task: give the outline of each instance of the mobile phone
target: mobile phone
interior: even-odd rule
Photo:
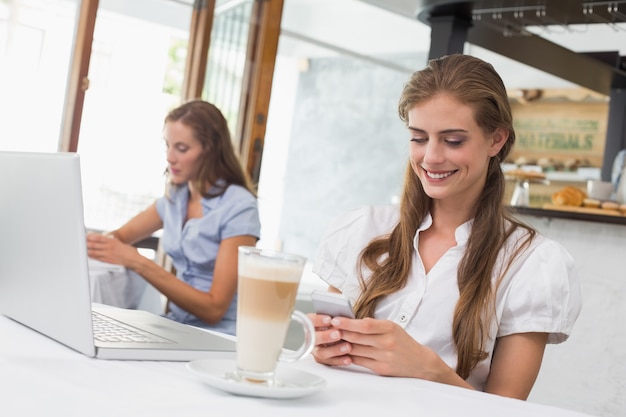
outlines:
[[[325,314],[334,317],[340,316],[342,317],[355,318],[354,312],[353,312],[350,300],[342,294],[325,291],[315,290],[311,293],[312,303],[317,314]]]

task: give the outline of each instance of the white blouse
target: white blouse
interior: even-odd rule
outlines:
[[[484,390],[489,371],[495,338],[518,333],[533,332],[549,332],[548,343],[561,343],[567,339],[581,309],[581,286],[576,274],[572,257],[561,245],[538,234],[531,246],[518,256],[505,275],[497,289],[495,301],[496,310],[485,349],[490,355],[475,367],[467,381],[478,390]],[[457,282],[457,268],[465,250],[472,222],[465,223],[456,229],[457,245],[446,252],[426,275],[418,250],[419,232],[428,229],[433,219],[428,215],[415,234],[412,267],[407,286],[379,301],[374,318],[391,320],[400,325],[418,342],[433,349],[451,368],[456,369],[457,358],[452,337],[452,323],[454,308],[459,297]],[[355,210],[340,217],[330,225],[320,245],[312,270],[330,285],[337,288],[354,302],[360,293],[357,271],[357,260],[362,249],[374,238],[390,233],[399,220],[398,206],[371,206]],[[512,235],[500,252],[498,265],[505,268],[514,249],[525,236],[522,228]],[[495,283],[501,273],[497,267],[491,280]],[[367,279],[372,272],[364,268],[363,276]]]

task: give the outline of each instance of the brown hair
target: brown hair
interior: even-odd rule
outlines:
[[[194,137],[202,144],[204,161],[201,165],[197,179],[194,183],[195,187],[202,192],[204,197],[215,197],[223,194],[230,184],[235,184],[244,187],[254,194],[254,190],[249,177],[243,168],[241,162],[234,149],[226,120],[220,110],[214,105],[208,102],[200,100],[192,100],[170,111],[165,118],[164,123],[178,121],[192,129]],[[209,191],[208,185],[213,186]]]
[[[491,65],[473,56],[457,54],[431,60],[426,68],[413,74],[405,85],[399,101],[399,117],[408,124],[408,112],[414,106],[427,100],[440,93],[446,93],[472,108],[477,123],[487,135],[503,128],[509,134],[508,139],[498,154],[490,160],[485,185],[476,203],[471,231],[465,252],[458,266],[457,277],[460,296],[455,308],[452,326],[452,332],[458,358],[456,372],[465,380],[479,361],[487,357],[484,346],[493,312],[493,301],[492,277],[499,252],[509,236],[519,227],[525,228],[528,232],[524,241],[510,259],[505,267],[497,270],[501,277],[515,258],[530,242],[536,233],[533,229],[514,219],[503,204],[505,180],[499,163],[505,160],[515,141],[511,112],[507,94],[502,80]],[[400,220],[390,234],[373,240],[362,252],[359,261],[373,272],[369,279],[360,278],[363,291],[355,305],[357,317],[372,317],[378,302],[381,298],[404,287],[410,274],[413,245],[413,239],[418,228],[429,211],[431,200],[425,193],[419,178],[408,163],[400,206]]]

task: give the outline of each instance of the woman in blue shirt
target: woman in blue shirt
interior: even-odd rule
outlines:
[[[261,235],[257,200],[249,180],[234,150],[226,121],[219,109],[205,101],[196,100],[184,104],[170,112],[165,119],[164,136],[167,152],[169,184],[164,195],[117,230],[102,235],[90,233],[87,238],[88,255],[99,261],[122,265],[138,274],[168,298],[167,316],[177,321],[230,334],[235,334],[237,275],[237,251],[239,246],[254,246]],[[163,228],[162,247],[172,260],[176,275],[143,256],[132,245]]]

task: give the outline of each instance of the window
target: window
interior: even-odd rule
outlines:
[[[261,245],[301,254],[312,260],[325,228],[333,218],[351,209],[370,204],[393,204],[400,191],[407,160],[408,143],[405,129],[397,114],[397,101],[404,83],[415,69],[425,65],[430,41],[430,29],[421,23],[386,11],[358,0],[330,1],[285,0],[277,60],[274,77],[259,189],[262,231]]]
[[[166,0],[145,0],[130,2],[100,0],[96,23],[89,72],[90,85],[85,97],[78,152],[81,157],[86,227],[108,231],[120,226],[163,193],[166,178],[162,175],[166,167],[165,150],[162,133],[163,121],[168,111],[180,103],[181,92],[192,5]]]
[[[8,2],[0,2],[0,74],[0,112],[3,132],[0,136],[0,149],[16,151],[45,151],[52,152],[57,151],[64,105],[66,82],[72,49],[77,7],[77,0],[15,0]]]

